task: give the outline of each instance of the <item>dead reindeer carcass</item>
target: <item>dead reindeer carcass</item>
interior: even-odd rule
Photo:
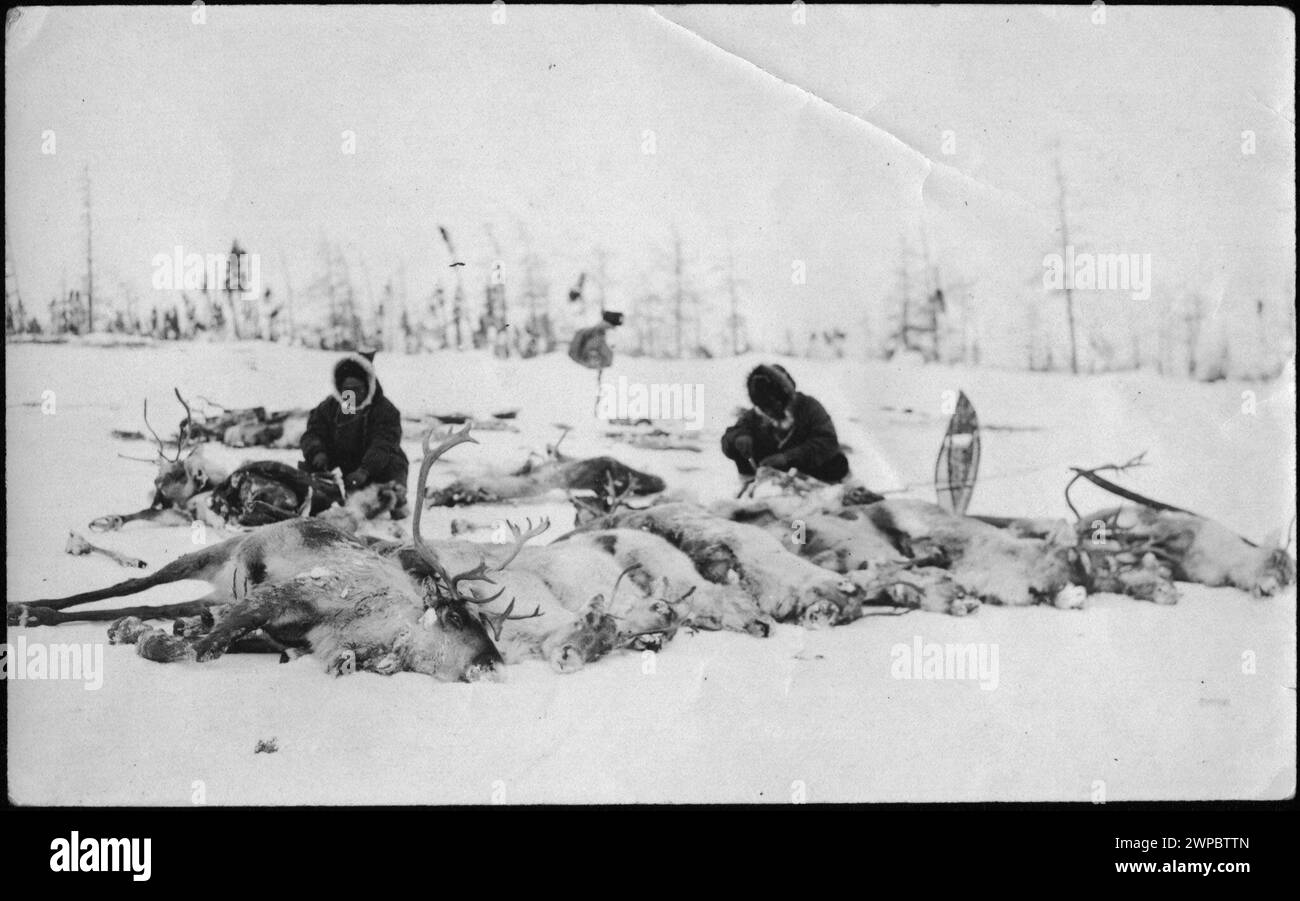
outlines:
[[[306,473],[278,461],[246,461],[231,473],[209,463],[203,454],[203,444],[193,445],[209,433],[203,426],[195,426],[190,408],[177,389],[175,393],[187,412],[180,427],[175,456],[167,456],[166,445],[149,423],[145,401],[145,421],[158,444],[158,472],[151,506],[135,513],[100,517],[89,524],[93,531],[119,530],[128,522],[141,521],[162,525],[188,525],[197,520],[213,526],[254,527],[302,516],[320,516],[353,533],[365,524],[399,508],[405,495],[405,486],[394,483],[379,483],[348,495],[339,480],[326,476]]]
[[[502,661],[497,645],[546,657],[558,669],[566,672],[647,635],[671,633],[680,624],[671,607],[644,596],[629,584],[616,617],[592,586],[605,578],[612,587],[619,583],[617,565],[602,553],[573,548],[550,555],[523,545],[544,528],[513,529],[512,551],[489,567],[480,544],[425,541],[417,510],[412,544],[364,540],[323,519],[297,518],[275,523],[179,558],[150,575],[64,598],[7,606],[10,625],[49,625],[78,620],[115,620],[109,634],[114,641],[135,643],[141,656],[160,661],[209,660],[256,639],[262,649],[309,648],[332,672],[423,672],[443,680],[479,678],[496,674]],[[213,591],[199,602],[108,610],[70,609],[183,580],[208,581]],[[473,440],[465,429],[431,449],[427,436],[418,484],[424,486],[433,461],[459,443]],[[171,630],[148,628],[144,619],[181,618]],[[454,573],[448,566],[472,558],[479,562]]]
[[[1064,520],[959,516],[923,501],[891,499],[862,504],[793,497],[719,503],[711,509],[715,514],[764,528],[791,550],[830,570],[848,575],[871,598],[884,585],[902,602],[910,595],[920,607],[966,613],[972,600],[1009,606],[1045,602],[1064,608],[1080,607],[1089,593],[1111,592],[1167,605],[1179,600],[1175,580],[1240,588],[1256,595],[1268,595],[1295,582],[1295,562],[1283,549],[1256,546],[1209,519],[1145,498],[1099,479],[1101,485],[1135,502],[1135,506],[1111,508],[1081,517],[1075,526]],[[1097,482],[1096,470],[1075,470]]]
[[[1079,526],[1080,547],[1095,561],[1094,567],[1099,573],[1112,571],[1124,565],[1167,568],[1169,576],[1175,580],[1217,587],[1232,586],[1259,597],[1272,595],[1296,582],[1296,564],[1285,549],[1276,546],[1264,547],[1248,541],[1216,522],[1186,511],[1160,510],[1147,506],[1125,506],[1105,509],[1080,518]],[[1107,539],[1118,544],[1118,555],[1108,558],[1109,548],[1098,547]],[[1106,523],[1100,531],[1094,523]],[[1110,537],[1098,542],[1106,531]]]
[[[632,468],[612,457],[571,458],[558,451],[562,437],[549,447],[545,456],[534,455],[517,470],[486,473],[457,479],[445,487],[430,491],[424,497],[430,506],[452,506],[538,498],[553,490],[592,492],[604,490],[610,483],[620,491],[627,489],[638,495],[649,495],[662,492],[666,486],[661,478]]]
[[[687,555],[662,537],[645,530],[625,528],[580,530],[551,545],[547,550],[564,545],[589,549],[609,557],[629,574],[632,585],[648,597],[656,595],[669,605],[680,622],[703,631],[737,631],[760,637],[768,636],[775,621],[739,584],[711,582],[703,577]]]
[[[307,428],[309,411],[300,409],[277,411],[267,411],[265,407],[231,408],[200,398],[207,407],[218,410],[188,424],[188,431],[194,440],[216,442],[235,448],[258,447],[297,449]]]
[[[562,543],[539,547],[523,547],[519,536],[530,534],[516,532],[516,544],[503,563],[489,564],[484,546],[470,541],[436,541],[437,556],[450,568],[465,567],[460,577],[452,577],[459,590],[481,606],[486,616],[502,618],[495,636],[508,662],[539,656],[559,672],[570,673],[622,647],[658,647],[686,622],[672,597],[658,597],[625,580],[626,572],[609,556],[593,548]],[[427,574],[420,560],[405,547],[399,551],[403,565],[414,574]],[[533,612],[525,618],[513,617],[515,598],[527,598]]]
[[[995,520],[1009,531],[1025,536],[1056,536],[1057,541],[1070,540],[1085,557],[1089,571],[1089,591],[1117,593],[1160,603],[1176,603],[1180,596],[1174,582],[1185,582],[1217,587],[1234,587],[1258,597],[1270,596],[1296,582],[1296,563],[1283,547],[1256,545],[1210,519],[1183,510],[1137,504],[1104,508],[1083,516],[1073,525],[1064,520],[1017,518]]]
[[[397,511],[405,495],[405,485],[389,482],[372,484],[358,491],[347,493],[340,477],[306,472],[278,461],[255,461],[244,463],[212,490],[210,505],[213,514],[227,524],[254,527],[297,517],[320,517],[350,532],[357,532],[366,523]]]
[[[378,552],[371,544],[322,520],[302,518],[277,523],[185,555],[149,575],[100,590],[6,608],[9,625],[52,624],[75,620],[117,620],[110,632],[113,639],[135,643],[141,655],[161,662],[215,659],[247,636],[258,632],[278,647],[309,647],[333,671],[422,672],[444,681],[486,678],[498,673],[502,660],[488,632],[493,621],[457,591],[456,577],[445,576],[434,551],[417,536],[411,551],[442,577],[433,579],[413,577],[394,557]],[[202,601],[162,606],[90,611],[69,609],[89,602],[134,594],[145,589],[186,579],[207,581],[214,590]],[[144,628],[145,618],[194,617],[215,606],[220,611],[207,631],[197,634]],[[425,476],[433,459],[469,437],[460,433],[431,450],[426,439]]]
[[[880,529],[858,504],[841,507],[818,500],[798,496],[718,502],[709,509],[715,515],[764,529],[790,552],[806,558],[813,564],[844,576],[862,591],[864,605],[911,607],[963,616],[976,610],[980,603],[977,584],[962,585],[941,565],[942,559],[930,551],[914,557],[911,542],[896,542],[898,537]]]
[[[228,475],[205,458],[201,445],[196,446],[189,427],[192,420],[190,408],[178,390],[174,389],[177,398],[185,409],[186,417],[181,426],[174,456],[168,456],[165,443],[149,423],[147,416],[147,398],[144,404],[144,421],[157,444],[157,473],[154,480],[154,491],[149,507],[136,512],[125,514],[112,514],[95,519],[88,526],[95,531],[114,531],[133,521],[143,521],[163,525],[188,524],[200,516],[208,493]]]
[[[686,555],[702,578],[715,585],[736,585],[757,605],[758,611],[776,621],[792,621],[813,627],[851,622],[862,615],[863,593],[856,585],[786,550],[779,541],[761,528],[721,517],[693,504],[677,502],[652,505],[644,509],[621,510],[591,519],[574,533],[620,529],[643,530],[660,537]]]
[[[948,514],[937,506],[917,501],[879,501],[873,504],[838,508],[798,497],[722,502],[702,514],[764,533],[785,555],[794,555],[825,571],[839,574],[858,590],[858,605],[912,607],[964,615],[976,609],[981,602],[1010,605],[1050,602],[1059,606],[1076,606],[1082,595],[1078,554],[1068,547],[1053,547],[1043,540],[1015,538],[990,525]],[[694,526],[697,542],[707,535]]]

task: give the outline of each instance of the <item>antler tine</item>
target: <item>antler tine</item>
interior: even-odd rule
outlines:
[[[621,492],[617,489],[617,484],[612,472],[606,470],[606,485],[603,499],[607,512],[611,513],[623,506],[628,506],[627,499],[632,496],[639,484],[635,476],[629,475],[627,484]]]
[[[486,626],[492,629],[494,642],[499,640],[502,629],[506,621],[515,621],[541,617],[540,605],[536,606],[532,613],[524,615],[511,615],[515,605],[513,597],[506,609],[503,613],[495,614],[484,612],[479,613],[480,618]]]
[[[514,548],[507,557],[492,569],[498,571],[504,570],[518,555],[527,541],[544,533],[551,525],[549,518],[544,517],[540,519],[537,526],[533,526],[530,516],[526,521],[528,527],[526,531],[519,528],[514,522],[507,520],[507,525],[514,538]]]
[[[439,560],[436,554],[423,538],[421,531],[421,522],[429,472],[434,462],[454,446],[463,443],[479,443],[469,435],[471,424],[467,423],[463,429],[459,431],[452,429],[436,447],[431,448],[430,443],[435,431],[432,427],[422,440],[423,455],[417,482],[416,499],[412,525],[413,545],[417,553],[436,573],[455,597],[454,583]]]
[[[181,390],[173,385],[172,390],[178,400],[185,409],[185,420],[181,424],[181,430],[175,438],[175,459],[177,463],[181,462],[181,455],[190,445],[190,427],[194,422],[194,413],[190,412],[190,407],[181,396]]]
[[[464,581],[483,581],[492,584],[497,584],[488,576],[489,570],[485,559],[481,558],[479,564],[475,567],[452,576],[450,584],[454,594],[459,597],[458,585]]]
[[[149,421],[147,415],[147,398],[145,398],[143,404],[143,417],[146,425],[158,445],[159,450],[159,454],[164,460],[168,459],[165,453],[165,446],[163,441],[158,434]]]
[[[622,570],[616,580],[610,595],[609,601],[607,605],[607,610],[612,612],[614,608],[614,602],[617,596],[618,589],[622,581],[629,573],[642,568],[642,564],[638,563],[633,563]]]
[[[469,435],[470,426],[468,422],[462,431],[451,430],[436,447],[430,449],[430,442],[435,431],[432,427],[422,440],[423,455],[417,481],[417,500],[412,522],[413,536],[417,547],[424,544],[420,531],[421,518],[427,486],[428,476],[433,463],[454,446],[463,443],[479,443]]]
[[[599,495],[592,497],[575,495],[570,491],[566,491],[566,496],[575,509],[575,525],[580,524],[584,514],[592,518],[598,517],[608,512],[605,508],[604,503]]]
[[[692,585],[688,590],[675,600],[666,602],[671,606],[684,603],[694,594],[698,586]]]
[[[178,436],[177,442],[176,461],[179,462],[184,449],[188,446],[190,435],[190,427],[192,423],[192,413],[190,407],[179,391],[178,387],[173,386],[175,395],[186,411],[186,417],[181,426]]]
[[[561,435],[553,445],[548,445],[547,451],[549,456],[553,458],[558,458],[560,445],[572,429],[570,426],[558,425],[557,427],[561,428]]]
[[[640,483],[635,475],[629,475],[628,483],[624,491],[619,498],[620,502],[631,496],[635,493],[636,489],[640,487]]]

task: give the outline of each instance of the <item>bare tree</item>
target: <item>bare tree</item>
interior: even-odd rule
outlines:
[[[1205,299],[1199,292],[1193,291],[1184,297],[1181,319],[1184,327],[1184,338],[1186,350],[1186,373],[1189,377],[1196,378],[1198,365],[1198,348],[1201,338],[1205,315]]]
[[[280,252],[280,260],[284,275],[286,291],[287,323],[287,338],[290,345],[294,344],[297,327],[294,295],[289,268],[283,251]]]
[[[728,300],[727,328],[730,342],[730,349],[733,356],[739,355],[748,349],[748,338],[745,334],[746,322],[740,311],[740,290],[741,282],[736,278],[734,250],[729,247],[724,277]],[[744,335],[744,349],[742,349],[742,335]]]
[[[1067,216],[1066,186],[1061,163],[1061,146],[1059,138],[1055,145],[1054,164],[1058,189],[1058,209],[1062,239],[1062,260],[1068,259],[1068,250],[1070,243]],[[1078,374],[1078,364],[1075,315],[1072,288],[1072,273],[1066,273],[1065,280],[1066,309],[1070,346],[1070,365],[1072,373]]]
[[[5,241],[5,323],[6,335],[29,331],[29,324],[20,293],[6,225],[4,237]]]
[[[673,237],[673,287],[675,335],[675,357],[679,359],[683,357],[684,305],[686,293],[683,283],[683,259],[681,238],[675,226],[672,233]]]

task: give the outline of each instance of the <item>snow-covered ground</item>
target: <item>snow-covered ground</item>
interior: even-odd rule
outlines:
[[[106,642],[102,623],[9,631],[9,640],[103,644],[103,686],[92,692],[76,681],[8,681],[9,790],[15,802],[47,804],[273,804],[949,800],[1086,800],[1280,798],[1295,790],[1295,591],[1260,601],[1235,590],[1185,586],[1184,600],[1172,608],[1098,595],[1081,611],[985,608],[963,619],[914,611],[815,633],[784,625],[767,641],[734,634],[681,635],[654,658],[622,652],[566,677],[537,661],[512,666],[504,684],[439,684],[419,675],[327,677],[311,657],[280,666],[273,657],[227,656],[209,664],[161,666]],[[1063,517],[1067,466],[1122,462],[1145,449],[1149,465],[1123,477],[1135,489],[1217,519],[1257,542],[1288,527],[1295,498],[1295,382],[1198,384],[1146,375],[1088,377],[792,359],[786,366],[835,416],[858,477],[877,490],[914,485],[911,495],[927,498],[950,390],[965,389],[985,424],[983,469],[971,512]],[[332,354],[251,343],[118,348],[12,345],[6,352],[7,601],[62,595],[119,581],[127,572],[103,558],[64,555],[66,535],[100,514],[137,510],[147,502],[153,469],[116,454],[149,455],[149,446],[110,438],[112,428],[140,429],[140,399],[150,397],[154,426],[180,420],[171,387],[231,406],[307,407],[326,395]],[[702,452],[637,450],[605,439],[592,413],[596,378],[561,355],[508,363],[473,353],[409,357],[381,354],[376,364],[386,391],[405,413],[519,409],[519,432],[484,432],[434,468],[434,485],[485,464],[516,465],[557,436],[556,422],[575,426],[563,449],[576,454],[610,452],[704,501],[733,494],[740,483],[716,443],[743,398],[743,375],[758,358],[673,362],[619,358],[605,380],[703,385]],[[892,649],[921,642],[981,643],[997,651],[997,682],[894,678]],[[135,525],[91,540],[160,565],[193,548],[189,529]],[[562,497],[521,511],[492,507],[431,511],[430,532],[444,535],[453,516],[484,524],[515,514],[549,514],[561,528],[573,517]],[[204,586],[186,582],[149,591],[143,602],[165,603],[201,596]],[[289,451],[211,449],[231,466],[248,457],[296,459]],[[253,753],[258,741],[275,738],[277,753]],[[408,434],[408,454],[418,456],[418,435]],[[1080,503],[1107,501],[1085,488]]]

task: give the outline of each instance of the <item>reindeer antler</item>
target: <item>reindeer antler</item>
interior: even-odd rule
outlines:
[[[154,438],[159,448],[159,456],[165,460],[169,459],[165,452],[165,445],[163,441],[151,424],[148,419],[147,412],[147,397],[143,402],[143,416],[145,424]]]
[[[434,462],[454,446],[463,443],[479,443],[470,435],[471,423],[467,423],[460,431],[451,430],[436,447],[429,447],[435,430],[431,428],[422,441],[423,456],[417,482],[417,500],[412,525],[414,547],[421,559],[430,566],[452,600],[464,603],[487,604],[500,597],[505,588],[488,597],[482,598],[461,594],[459,584],[468,581],[479,581],[495,584],[488,573],[503,569],[514,557],[525,542],[550,526],[549,520],[544,519],[535,528],[528,519],[529,530],[523,532],[511,522],[510,527],[516,539],[516,549],[501,565],[489,569],[486,560],[481,559],[479,564],[472,569],[453,575],[448,574],[432,547],[424,541],[420,527],[429,472]],[[542,613],[539,604],[532,613],[524,615],[512,615],[516,601],[512,599],[504,612],[496,614],[484,611],[479,612],[480,622],[493,632],[493,641],[498,640],[505,622],[540,617]]]
[[[182,454],[188,445],[189,429],[192,422],[192,414],[189,406],[180,393],[178,388],[174,387],[174,393],[184,408],[187,415],[181,426],[176,443],[176,454],[174,458],[169,457],[165,452],[165,443],[148,420],[147,411],[147,397],[143,402],[143,415],[144,421],[159,447],[159,455],[164,459],[173,462],[180,462]]]
[[[546,456],[551,459],[560,460],[559,447],[562,442],[572,429],[572,427],[561,423],[555,423],[555,427],[560,428],[561,432],[560,437],[556,440],[554,444],[548,444],[546,448],[547,453]]]
[[[431,448],[430,443],[435,431],[432,427],[426,434],[422,442],[423,457],[417,481],[416,500],[412,526],[414,548],[421,559],[431,567],[451,592],[455,591],[453,580],[447,573],[432,548],[424,541],[421,531],[421,521],[429,472],[434,462],[452,448],[463,443],[479,443],[469,434],[471,425],[468,423],[459,431],[452,429],[435,448]]]
[[[612,472],[607,469],[606,474],[606,482],[604,493],[600,495],[604,503],[607,513],[611,513],[623,506],[628,506],[627,499],[633,495],[639,486],[639,482],[635,476],[629,475],[627,484],[621,492],[617,489],[617,484]]]
[[[449,589],[452,597],[458,600],[480,603],[488,603],[498,598],[504,592],[504,588],[489,597],[483,598],[462,595],[459,590],[459,583],[466,581],[479,581],[496,584],[488,575],[490,571],[485,560],[481,558],[479,564],[472,569],[450,576]]]
[[[515,605],[515,601],[513,598],[504,612],[497,614],[486,612],[479,612],[480,619],[493,633],[493,641],[500,640],[501,631],[506,621],[518,621],[542,616],[539,604],[531,614],[521,615],[511,615]]]
[[[641,563],[633,563],[621,571],[614,584],[606,609],[611,616],[613,615],[614,605],[618,589],[622,581],[630,572],[643,568]]]
[[[528,530],[522,530],[513,522],[507,519],[506,523],[514,539],[513,543],[514,547],[507,557],[492,569],[498,571],[504,570],[518,555],[527,541],[544,533],[551,525],[549,518],[542,517],[537,526],[533,526],[530,517],[526,519]]]
[[[193,418],[190,407],[181,394],[178,388],[174,386],[174,393],[186,412],[186,416],[181,425],[178,435],[176,460],[179,461],[182,454],[192,440],[191,427]]]

